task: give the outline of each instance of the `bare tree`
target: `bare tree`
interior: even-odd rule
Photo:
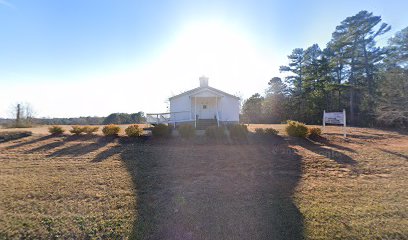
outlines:
[[[19,104],[17,104],[16,109],[16,126],[20,125],[21,117],[21,105]]]
[[[24,109],[23,107],[23,112],[25,119],[31,123],[32,123],[33,118],[35,113],[31,104],[30,103],[26,103],[23,105]]]
[[[28,127],[32,125],[34,116],[35,113],[31,104],[27,103],[17,103],[13,105],[12,104],[10,112],[12,116],[15,120],[14,127]]]

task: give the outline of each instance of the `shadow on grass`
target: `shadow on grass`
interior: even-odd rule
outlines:
[[[125,144],[125,150],[121,152],[121,158],[132,177],[133,182],[136,189],[137,201],[137,216],[131,234],[130,239],[148,239],[156,231],[160,216],[167,210],[163,208],[163,204],[157,204],[159,200],[163,202],[172,200],[171,192],[168,192],[168,196],[164,196],[160,193],[163,189],[165,180],[160,173],[160,154],[153,149],[149,149],[149,145],[144,145],[140,143]],[[114,154],[111,152],[107,152],[96,158],[93,162],[97,162],[109,155]],[[158,199],[159,197],[163,199]]]
[[[105,146],[111,142],[115,141],[115,138],[107,137],[102,137],[94,135],[84,135],[76,136],[68,135],[63,135],[55,136],[50,135],[38,138],[25,142],[10,147],[14,148],[20,147],[22,146],[32,144],[39,143],[46,140],[50,140],[50,142],[31,149],[24,151],[27,153],[48,152],[52,152],[48,154],[47,153],[47,157],[68,156],[79,156],[84,155],[97,150]],[[76,144],[60,148],[70,142],[74,142]],[[53,151],[55,148],[59,148],[58,150]]]
[[[408,156],[400,153],[384,149],[380,148],[378,149],[386,153],[391,154],[398,157],[403,158],[403,159],[408,160]]]
[[[57,137],[52,135],[48,135],[39,138],[35,137],[34,139],[27,141],[20,142],[18,143],[7,147],[6,149],[13,149],[21,147],[28,145],[33,144],[50,139],[50,138]]]
[[[64,139],[59,138],[55,138],[55,141],[42,145],[39,146],[26,151],[28,153],[34,153],[42,151],[49,151],[53,149],[61,146],[65,144],[65,143]]]
[[[32,132],[28,131],[8,131],[6,132],[0,132],[0,143],[10,141],[19,139],[27,137],[32,135]]]
[[[332,143],[331,141],[326,138],[321,136],[317,136],[312,139],[311,140],[316,142],[324,144],[324,145],[332,148],[336,148],[336,149],[350,152],[355,153],[356,151],[354,149],[350,148],[340,145]]]
[[[353,138],[361,140],[382,140],[387,139],[391,137],[396,138],[394,137],[398,137],[398,136],[391,134],[374,133],[370,132],[363,132],[367,134],[359,134],[351,133],[347,133],[347,137],[349,138]],[[324,133],[324,135],[333,136],[343,137],[343,133]],[[399,132],[394,132],[397,133]]]
[[[329,142],[324,143],[324,145],[319,142],[315,142],[309,139],[298,139],[296,140],[296,144],[297,144],[308,150],[311,151],[319,155],[326,157],[342,165],[354,165],[358,163],[352,158],[338,150],[344,150],[344,151],[356,152],[355,151],[343,146],[340,146],[335,144],[329,143]],[[338,150],[334,150],[333,148],[337,148]],[[328,147],[331,147],[331,148],[328,148]]]
[[[115,138],[109,137],[87,136],[72,136],[67,138],[63,142],[62,140],[61,145],[65,143],[65,142],[77,140],[88,140],[88,142],[80,142],[76,144],[60,149],[51,153],[46,156],[50,157],[67,156],[71,156],[75,157],[84,155],[95,151],[106,146],[108,144],[115,141]],[[90,143],[89,140],[93,140]]]
[[[122,137],[118,139],[118,141],[120,145],[109,148],[97,154],[93,160],[90,162],[101,162],[109,158],[110,157],[115,155],[121,153],[123,149],[122,147],[125,147],[130,144],[132,146],[142,144],[147,141],[150,138],[146,136],[143,136],[138,138],[128,137]]]
[[[253,144],[264,144],[268,145],[273,144],[283,144],[285,143],[285,139],[282,136],[278,135],[260,135],[251,133],[251,134],[248,135],[248,143]]]
[[[114,146],[109,148],[97,154],[93,160],[90,162],[101,162],[121,152],[122,148],[121,150],[120,146]]]
[[[167,145],[162,141],[158,142],[135,143],[122,145],[121,158],[132,177],[137,197],[137,211],[138,215],[132,232],[131,239],[303,239],[303,218],[293,200],[293,194],[301,176],[301,165],[300,156],[285,143],[274,144],[221,144],[217,145],[172,143],[169,138]],[[103,155],[117,154],[115,150],[108,151],[94,160],[97,162],[107,158]]]

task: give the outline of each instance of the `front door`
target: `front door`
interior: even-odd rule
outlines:
[[[199,118],[202,119],[211,119],[210,112],[210,107],[208,103],[206,102],[204,102],[200,104],[200,113]]]

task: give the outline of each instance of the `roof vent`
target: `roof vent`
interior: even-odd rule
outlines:
[[[200,87],[207,87],[208,85],[208,77],[202,76],[199,78],[200,83]]]

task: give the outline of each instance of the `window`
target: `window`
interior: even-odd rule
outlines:
[[[207,105],[203,105],[203,109],[207,109]]]

